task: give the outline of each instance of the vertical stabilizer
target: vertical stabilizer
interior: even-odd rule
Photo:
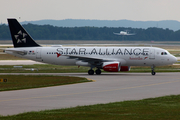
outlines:
[[[37,44],[26,31],[19,23],[16,19],[8,19],[9,28],[11,33],[12,40],[14,45],[14,47],[39,47],[41,46]]]

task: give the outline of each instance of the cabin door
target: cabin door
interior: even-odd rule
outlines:
[[[41,59],[41,48],[37,48],[36,51],[36,59]]]
[[[149,59],[155,59],[155,50],[154,49],[150,49]]]

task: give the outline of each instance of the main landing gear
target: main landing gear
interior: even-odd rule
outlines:
[[[95,70],[96,75],[100,75],[101,74],[101,70],[100,69],[96,69],[98,70]],[[94,75],[94,70],[90,69],[88,72],[89,75]]]
[[[102,74],[101,73],[101,70],[99,69],[98,69],[94,72],[98,75]]]
[[[157,73],[154,71],[155,66],[153,65],[151,68],[152,71],[151,74],[154,75]]]
[[[88,72],[89,75],[94,75],[94,70],[90,69]]]

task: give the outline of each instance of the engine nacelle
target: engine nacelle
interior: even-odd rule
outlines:
[[[120,66],[120,63],[118,62],[104,62],[103,65],[103,70],[109,72],[115,72],[122,71],[123,72],[130,71],[130,66]]]
[[[103,70],[105,71],[112,72],[116,72],[120,71],[120,63],[118,62],[104,62],[103,65]]]
[[[125,71],[130,71],[130,66],[121,66],[120,69],[120,71],[127,72]]]

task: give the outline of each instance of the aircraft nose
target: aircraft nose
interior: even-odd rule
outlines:
[[[174,56],[172,56],[171,60],[173,63],[177,62],[177,58]]]

